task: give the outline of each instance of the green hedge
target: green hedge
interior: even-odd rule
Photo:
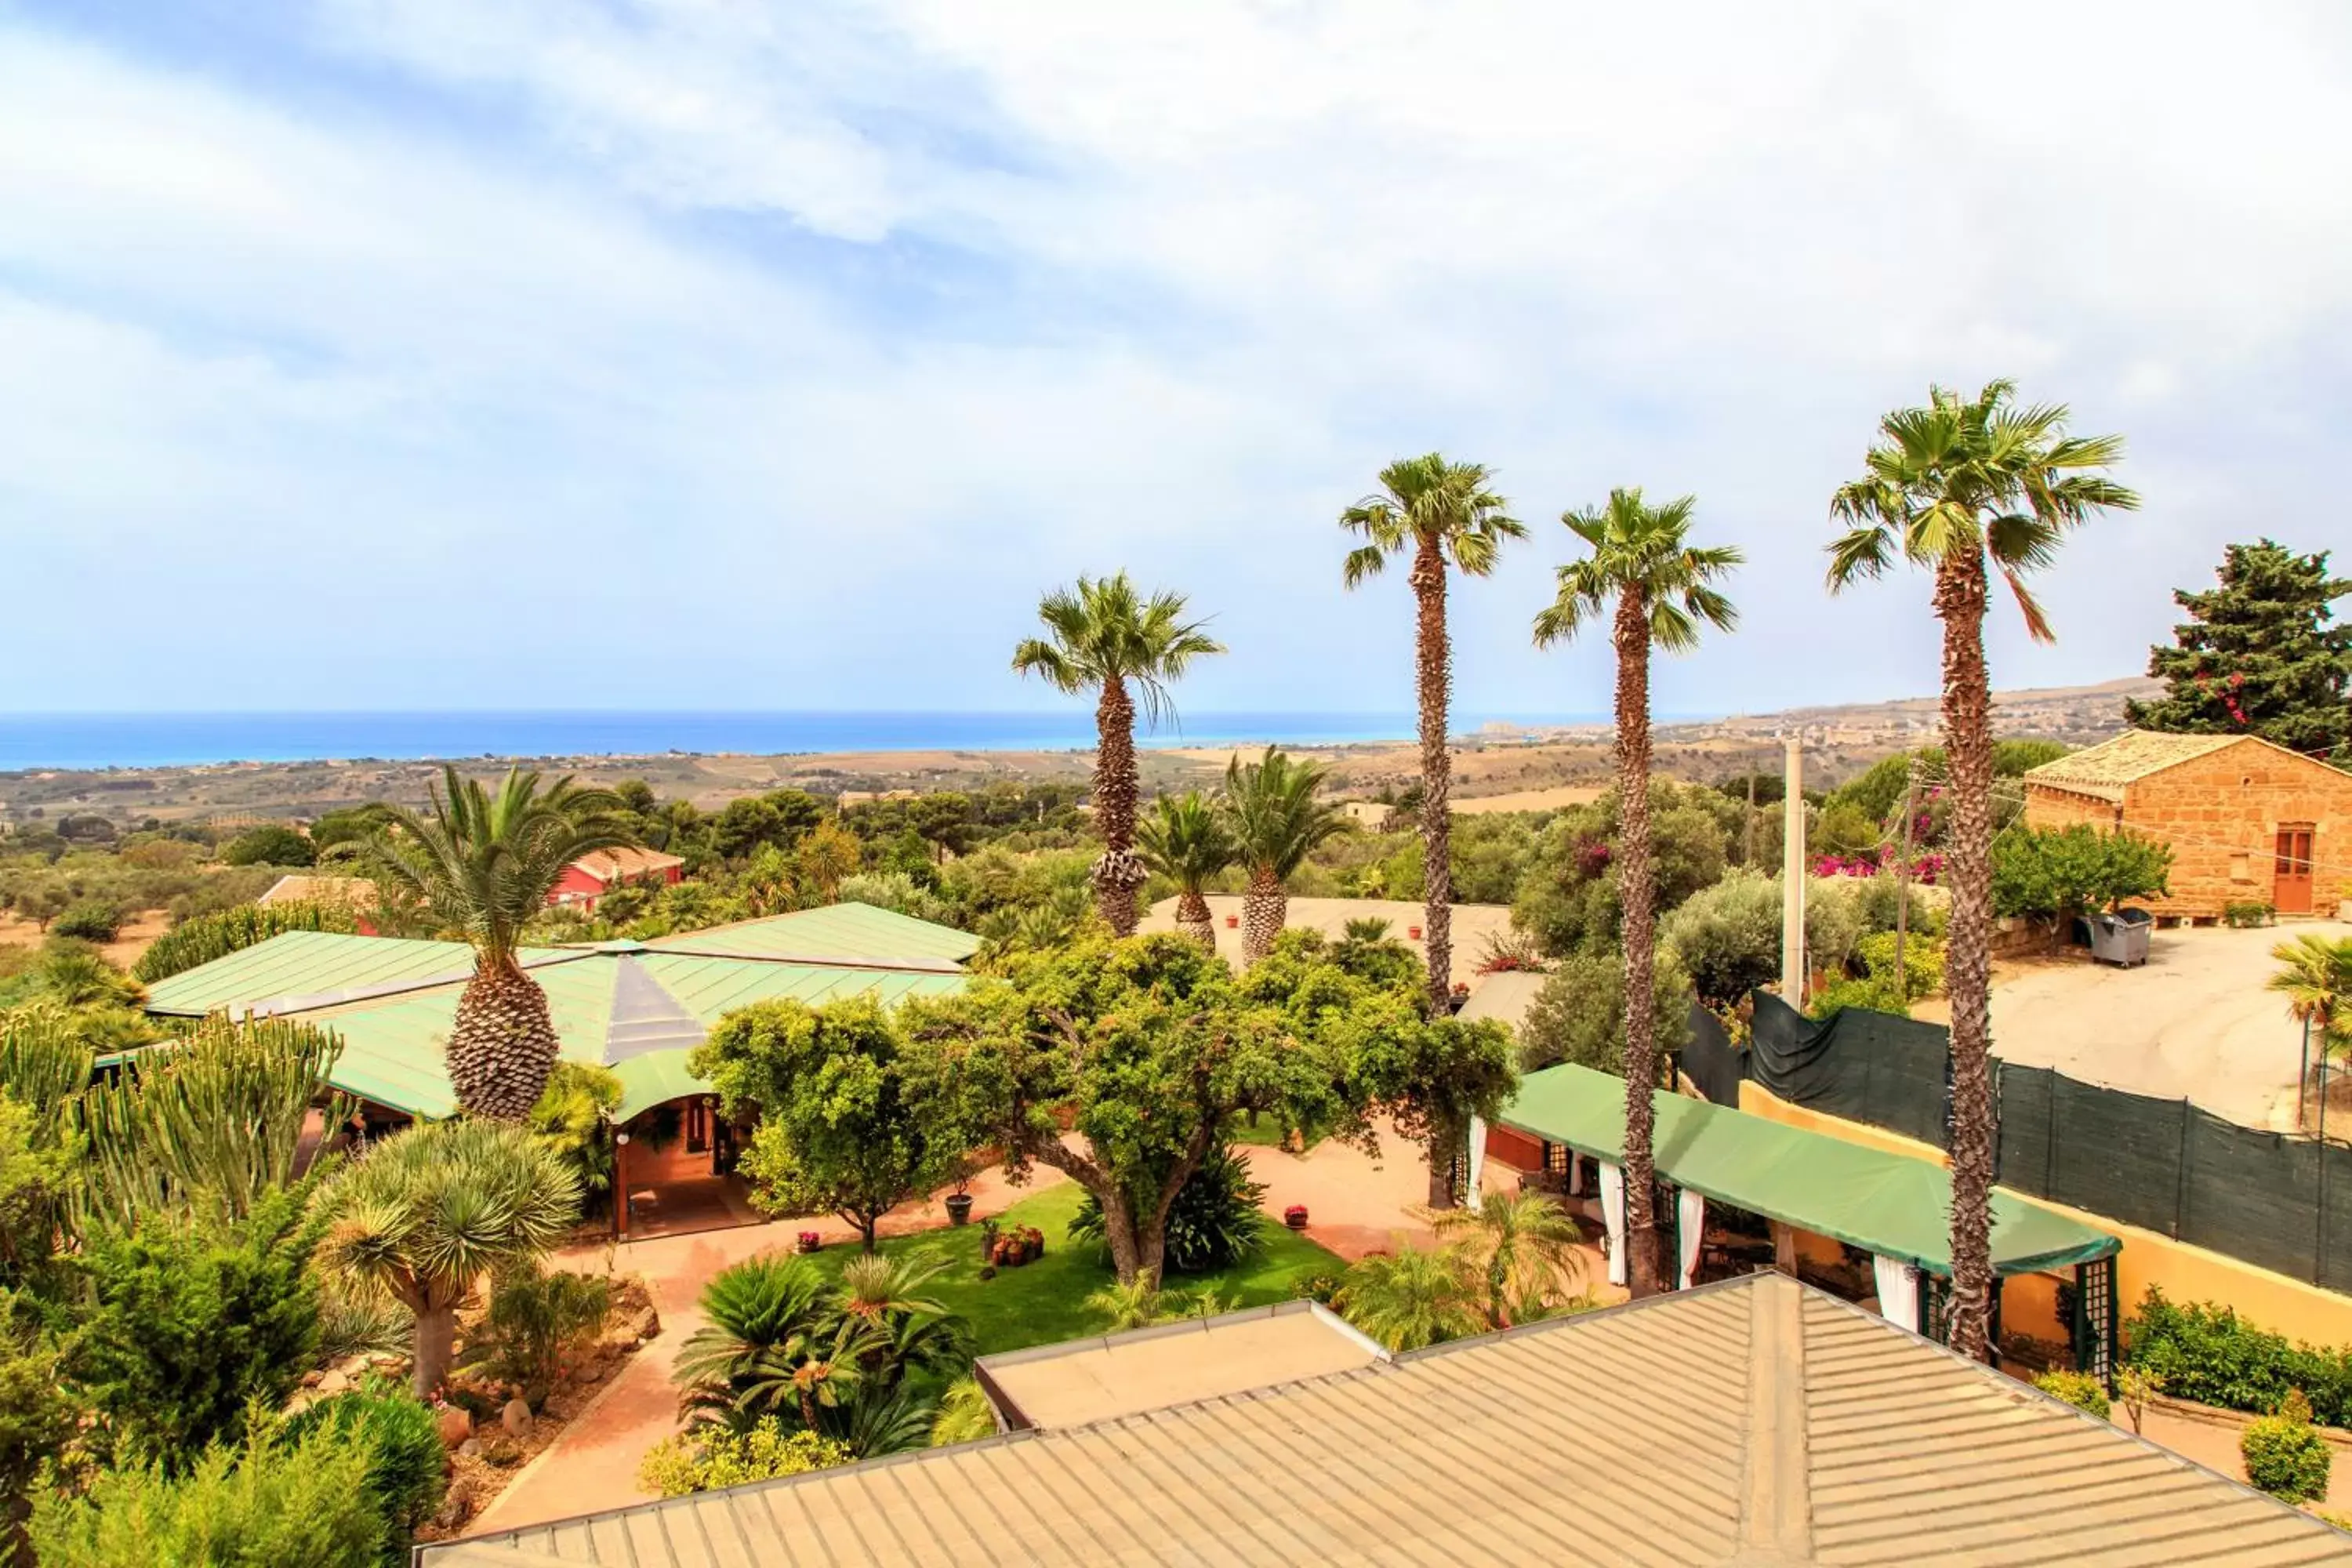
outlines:
[[[269,905],[244,905],[184,921],[149,947],[133,968],[132,976],[143,984],[152,984],[288,931],[356,932],[358,924],[352,910],[341,904],[291,900]]]
[[[2161,1376],[2167,1395],[2263,1415],[2277,1410],[2291,1390],[2301,1390],[2320,1424],[2337,1426],[2352,1426],[2352,1348],[2326,1348],[2297,1343],[2240,1320],[2233,1309],[2216,1303],[2173,1304],[2153,1285],[2126,1326],[2128,1363]]]

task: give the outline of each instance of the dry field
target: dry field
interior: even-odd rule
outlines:
[[[169,917],[163,910],[145,910],[125,920],[115,941],[100,948],[109,961],[128,970],[155,941],[170,928]],[[35,923],[11,914],[0,914],[0,947],[37,948],[47,937]]]

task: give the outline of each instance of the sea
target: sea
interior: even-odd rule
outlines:
[[[247,762],[461,760],[486,757],[569,757],[717,753],[770,754],[893,751],[1041,751],[1089,749],[1096,742],[1090,706],[1064,710],[1003,711],[786,710],[719,712],[541,710],[0,714],[0,772],[156,768]],[[1272,741],[1298,745],[1399,741],[1416,733],[1412,713],[1284,711],[1182,712],[1179,723],[1138,735],[1141,746],[1200,746]],[[1600,715],[1469,715],[1453,717],[1456,734],[1489,728],[1498,734],[1607,721]]]

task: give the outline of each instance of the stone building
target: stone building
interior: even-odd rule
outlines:
[[[2160,917],[2218,918],[2230,904],[2265,903],[2283,915],[2334,914],[2339,900],[2352,900],[2352,775],[2254,736],[2178,734],[2136,731],[2032,770],[2024,776],[2025,822],[2034,827],[2058,827],[2082,823],[2107,829],[2123,828],[2171,846],[2170,897],[2147,904]]]

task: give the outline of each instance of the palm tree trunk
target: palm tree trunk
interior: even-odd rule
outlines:
[[[1648,786],[1652,754],[1648,706],[1649,632],[1645,600],[1638,590],[1628,586],[1620,592],[1613,631],[1617,666],[1615,733],[1620,812],[1618,877],[1624,967],[1626,1123],[1624,1151],[1629,1286],[1636,1300],[1664,1289],[1653,1197],[1654,1188],[1653,1093],[1660,1079],[1654,1020],[1654,865]]]
[[[1433,1010],[1443,1012],[1451,1001],[1450,756],[1446,746],[1450,689],[1450,648],[1446,626],[1446,587],[1444,560],[1435,539],[1423,537],[1419,543],[1410,579],[1417,602],[1416,657],[1423,795],[1422,822],[1424,843],[1424,931],[1430,1004]]]
[[[1213,952],[1216,945],[1213,918],[1200,888],[1187,888],[1180,892],[1175,915],[1175,928],[1177,932]]]
[[[460,1109],[468,1116],[518,1122],[524,1121],[537,1102],[559,1055],[560,1045],[543,990],[509,958],[485,957],[479,959],[460,996],[446,1052],[447,1072]]]
[[[1979,1360],[1987,1357],[1992,1272],[1990,1252],[1990,1197],[1993,1173],[1995,1131],[1990,1062],[1990,817],[1991,753],[1989,679],[1981,639],[1988,583],[1982,553],[1971,549],[1948,554],[1937,572],[1934,611],[1944,623],[1942,711],[1950,785],[1949,912],[1947,934],[1947,979],[1951,1012],[1952,1128],[1950,1136],[1952,1294],[1948,1343],[1959,1354]]]
[[[1243,930],[1243,960],[1245,967],[1265,957],[1286,922],[1286,893],[1281,879],[1267,867],[1253,868],[1244,895]]]
[[[1428,1180],[1427,1205],[1433,1209],[1452,1208],[1456,1201],[1453,1175],[1456,1153],[1465,1147],[1467,1132],[1465,1128],[1448,1122],[1441,1124],[1433,1117],[1426,1159]]]
[[[1134,707],[1122,681],[1114,679],[1104,683],[1097,709],[1098,744],[1093,788],[1095,820],[1106,846],[1092,872],[1099,913],[1116,936],[1133,936],[1138,923],[1136,894],[1149,875],[1133,847],[1139,786],[1133,740]]]

